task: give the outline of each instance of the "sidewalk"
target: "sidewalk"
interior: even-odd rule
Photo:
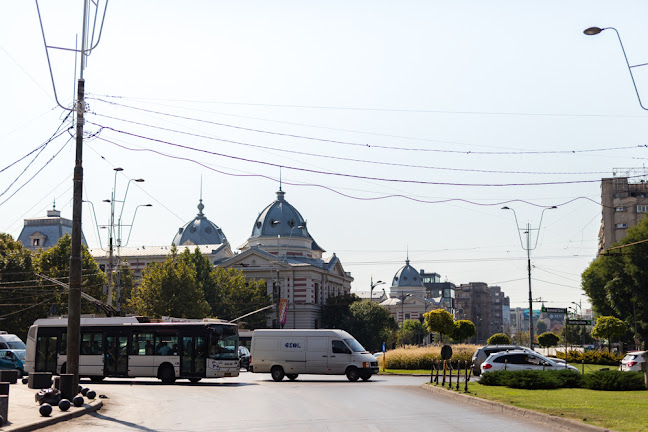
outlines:
[[[63,421],[78,417],[84,414],[96,411],[102,407],[103,403],[98,397],[94,400],[84,399],[84,404],[78,408],[72,405],[68,411],[62,411],[56,406],[52,406],[53,410],[49,417],[44,417],[40,415],[39,409],[40,405],[35,401],[35,396],[38,390],[29,388],[19,380],[18,383],[10,385],[9,396],[8,421],[0,427],[1,432],[9,431],[16,432],[31,431]]]

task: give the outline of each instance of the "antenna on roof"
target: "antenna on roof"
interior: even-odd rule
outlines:
[[[279,167],[280,171],[280,175],[279,179],[280,183],[279,191],[282,191],[282,175],[281,171],[282,167],[281,166]]]

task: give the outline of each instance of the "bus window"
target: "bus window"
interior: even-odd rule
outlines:
[[[90,332],[86,333],[81,333],[81,348],[80,355],[99,355],[103,354],[103,334],[100,332]]]
[[[132,355],[154,355],[154,333],[133,333],[132,342],[132,349],[131,351]]]
[[[57,336],[38,336],[37,341],[35,370],[39,372],[49,372],[56,373],[57,359],[57,353],[56,348],[57,340]]]
[[[155,355],[178,355],[178,339],[177,335],[173,335],[157,334],[156,336]]]

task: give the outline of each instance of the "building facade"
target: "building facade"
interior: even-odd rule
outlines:
[[[55,203],[52,210],[47,210],[47,217],[24,219],[24,225],[17,239],[27,248],[33,251],[40,249],[47,249],[57,243],[60,238],[67,234],[72,235],[72,220],[61,217],[61,212],[55,209]],[[81,233],[82,238],[81,240],[84,245],[87,245],[83,233]]]
[[[489,337],[496,333],[500,333],[504,331],[504,317],[505,310],[510,309],[510,300],[504,294],[498,286],[489,287],[486,283],[480,282],[473,282],[466,284],[461,284],[456,291],[456,313],[455,315],[457,320],[463,319],[470,320],[475,325],[477,334],[475,338],[476,343],[485,343]],[[510,312],[508,321],[510,322]]]

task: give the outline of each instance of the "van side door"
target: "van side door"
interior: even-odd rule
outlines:
[[[311,374],[329,374],[329,337],[308,337],[307,340],[308,345],[306,355],[306,373]]]
[[[347,366],[352,360],[352,351],[341,338],[330,338],[330,342],[329,347],[330,347],[329,358],[329,373],[334,374],[344,374]]]

